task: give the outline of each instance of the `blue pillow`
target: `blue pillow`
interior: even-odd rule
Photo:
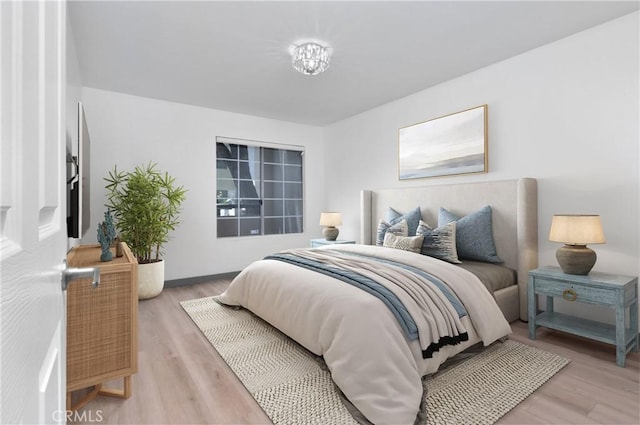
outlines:
[[[492,263],[500,263],[504,262],[497,255],[493,237],[492,222],[492,211],[490,206],[486,206],[473,213],[463,217],[458,216],[441,207],[439,211],[438,222],[438,226],[442,226],[453,221],[456,221],[456,242],[457,252],[459,259],[473,260]]]
[[[404,219],[407,221],[408,229],[408,236],[415,236],[418,225],[422,217],[420,207],[416,207],[415,209],[410,211],[403,215],[398,212],[392,208],[389,208],[387,216],[387,221],[392,225],[397,223]]]
[[[383,220],[380,220],[377,229],[377,233],[376,246],[383,246],[384,241],[386,233],[392,233],[398,236],[402,236],[404,237],[408,236],[408,230],[407,221],[403,220],[393,225]]]
[[[452,222],[440,227],[433,229],[429,226],[424,221],[420,220],[419,225],[415,234],[424,236],[421,250],[421,254],[429,256],[459,265],[461,262],[458,258],[456,246],[456,221]]]

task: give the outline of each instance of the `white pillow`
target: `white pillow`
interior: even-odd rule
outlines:
[[[384,239],[383,246],[412,252],[420,254],[422,246],[424,237],[422,236],[415,236],[411,237],[401,236],[396,235],[390,232],[386,232]]]

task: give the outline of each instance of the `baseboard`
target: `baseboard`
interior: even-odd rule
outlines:
[[[234,278],[241,272],[237,271],[235,272],[230,272],[219,274],[201,276],[186,278],[176,279],[172,280],[168,280],[164,282],[164,287],[172,287],[187,286],[209,282],[215,280],[222,280],[220,279],[230,280]]]

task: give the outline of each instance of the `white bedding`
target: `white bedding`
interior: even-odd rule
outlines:
[[[510,333],[511,329],[491,295],[480,281],[470,272],[440,260],[413,253],[383,247],[360,245],[332,245],[320,249],[335,249],[386,258],[423,269],[447,282],[466,308],[468,315],[461,320],[468,333],[469,340],[454,346],[445,346],[430,359],[423,359],[419,341],[409,341],[392,313],[378,298],[353,286],[328,276],[276,260],[262,260],[251,264],[236,277],[220,300],[226,304],[243,306],[265,320],[314,353],[323,356],[337,385],[351,402],[374,424],[413,424],[418,412],[422,394],[421,376],[435,372],[447,358],[480,341],[487,345]]]

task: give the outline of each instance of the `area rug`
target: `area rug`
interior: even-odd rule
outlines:
[[[355,424],[363,418],[356,412],[352,415],[341,398],[341,393],[334,384],[324,362],[270,325],[246,310],[222,306],[211,297],[181,302],[183,308],[275,424]],[[423,380],[426,395],[421,407],[420,422],[434,425],[465,424],[492,424],[532,393],[568,363],[568,359],[510,340],[496,344]]]

